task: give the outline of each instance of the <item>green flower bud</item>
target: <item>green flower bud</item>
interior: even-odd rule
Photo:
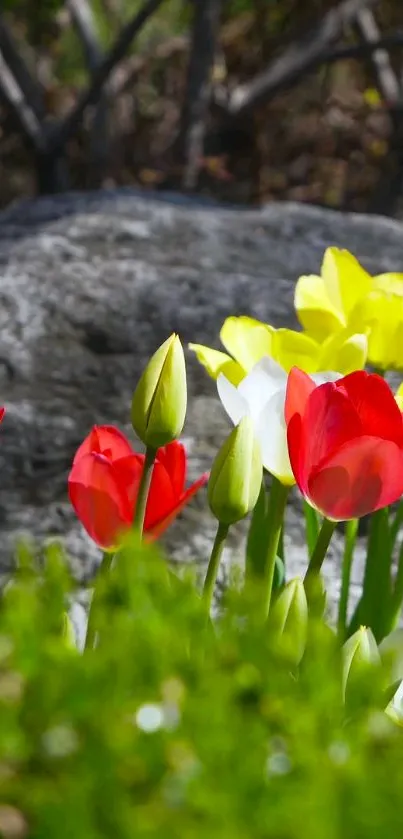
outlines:
[[[208,485],[208,498],[210,507],[213,514],[221,524],[230,525],[245,517],[255,506],[259,495],[262,479],[262,464],[260,447],[254,433],[253,423],[250,417],[244,417],[239,424],[235,427],[218,452],[213,464]]]
[[[179,337],[173,333],[161,346],[151,358],[139,381],[133,396],[131,412],[132,426],[138,436],[147,447],[156,449],[169,443],[178,438],[182,431],[185,420],[187,403],[187,391],[185,362],[183,350]]]
[[[343,699],[346,699],[347,692],[351,693],[364,677],[380,665],[381,660],[376,641],[372,632],[368,627],[361,626],[359,630],[355,633],[347,640],[342,649],[342,681]]]
[[[296,577],[286,585],[270,608],[267,627],[274,649],[288,661],[290,665],[297,666],[300,662],[306,649],[308,626],[308,606],[303,581]]]

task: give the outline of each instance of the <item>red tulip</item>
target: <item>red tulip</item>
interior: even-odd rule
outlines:
[[[69,497],[78,517],[89,534],[100,547],[107,549],[117,545],[119,534],[130,528],[133,521],[135,507],[145,455],[135,453],[125,436],[113,426],[94,426],[76,453],[68,480]],[[186,465],[186,453],[183,445],[175,441],[158,450],[153,472],[145,517],[144,530],[148,538],[155,539],[169,526],[189,500],[208,479],[205,474],[185,491]]]
[[[3,407],[1,408],[0,409],[0,422],[1,422],[4,416],[5,412],[5,408]]]
[[[345,520],[362,516],[395,502],[403,494],[403,418],[389,386],[380,376],[362,371],[354,372],[334,382],[316,386],[310,377],[297,368],[292,368],[288,379],[285,409],[288,445],[291,464],[296,481],[305,498],[327,518],[335,520]]]

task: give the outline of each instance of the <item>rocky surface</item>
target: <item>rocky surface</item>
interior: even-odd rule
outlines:
[[[75,518],[66,499],[66,478],[74,451],[93,423],[118,423],[130,436],[129,409],[132,390],[149,355],[175,329],[187,341],[218,344],[218,331],[226,315],[247,313],[279,325],[293,325],[292,303],[295,280],[301,273],[318,271],[324,250],[330,243],[351,249],[369,270],[377,271],[403,269],[403,227],[399,222],[373,217],[352,216],[291,204],[271,205],[260,211],[223,209],[215,206],[197,206],[173,195],[162,200],[145,199],[131,190],[108,193],[74,194],[16,205],[0,216],[0,369],[1,401],[8,409],[0,433],[1,484],[0,489],[0,569],[11,568],[17,535],[24,533],[37,540],[64,537],[76,575],[88,579],[99,556]],[[215,395],[215,387],[189,354],[189,412],[184,436],[190,452],[190,479],[209,468],[214,454],[227,431],[227,421]],[[208,513],[205,493],[201,493],[168,533],[166,543],[173,561],[203,562],[208,554],[215,526]],[[289,509],[288,560],[292,571],[300,571],[306,562],[301,525],[296,504]],[[325,568],[335,595],[338,585],[337,542]],[[233,533],[228,554],[241,554],[242,528]]]

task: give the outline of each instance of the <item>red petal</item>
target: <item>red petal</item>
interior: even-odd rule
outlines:
[[[315,388],[309,398],[303,419],[302,432],[302,453],[303,463],[301,467],[307,480],[312,471],[321,464],[324,458],[328,458],[343,445],[354,438],[361,436],[362,428],[358,415],[346,394],[333,383],[326,383]]]
[[[186,476],[186,467],[187,463],[185,447],[176,440],[166,446],[159,449],[157,453],[157,459],[164,465],[166,470],[169,475],[171,481],[174,494],[177,497],[181,495],[184,489]]]
[[[191,485],[181,497],[178,503],[169,511],[167,515],[150,529],[147,534],[149,539],[153,540],[159,537],[171,524],[190,500],[208,480],[209,475],[206,472],[204,475]]]
[[[179,496],[174,494],[171,479],[164,465],[157,459],[154,465],[149,494],[147,503],[144,526],[145,531],[150,530],[166,517],[169,512],[175,505]]]
[[[288,375],[285,404],[285,418],[287,426],[294,414],[299,414],[303,416],[310,395],[316,386],[312,378],[297,367],[293,367]]]
[[[106,425],[102,426],[94,426],[78,449],[74,458],[73,464],[84,455],[95,452],[107,455],[110,460],[114,460],[120,458],[133,454],[133,449],[126,437],[121,431],[113,426]]]
[[[314,503],[327,517],[337,520],[343,520],[360,517],[390,504],[399,499],[403,492],[403,452],[394,442],[382,440],[374,437],[364,436],[347,443],[312,474],[309,480],[309,496]]]
[[[4,408],[0,408],[0,422],[1,422],[4,416],[5,412],[5,408],[3,407]]]
[[[97,544],[104,548],[111,547],[117,543],[119,532],[130,526],[133,514],[133,508],[126,494],[122,489],[117,479],[113,465],[101,455],[93,454],[87,454],[80,458],[73,466],[69,476],[68,483],[69,497],[77,515],[87,531]]]
[[[287,439],[290,461],[294,477],[301,492],[305,495],[307,494],[307,476],[304,472],[304,462],[303,437],[302,428],[303,430],[302,418],[299,413],[295,413],[288,423],[287,430]]]
[[[354,406],[361,420],[364,434],[396,442],[399,446],[403,446],[403,426],[402,415],[389,386],[383,378],[376,374],[369,374],[364,371],[356,371],[337,381],[336,386],[345,392]]]

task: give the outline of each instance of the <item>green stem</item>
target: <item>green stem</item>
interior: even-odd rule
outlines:
[[[392,523],[390,527],[391,539],[391,545],[392,549],[393,549],[401,526],[403,522],[403,502],[400,501]]]
[[[105,551],[98,571],[91,602],[89,610],[86,635],[84,649],[93,649],[96,641],[96,630],[95,626],[96,622],[96,612],[104,580],[109,574],[115,554],[112,552],[107,552]]]
[[[134,528],[138,531],[141,537],[143,533],[144,522],[147,502],[157,450],[147,446],[146,450],[143,470],[142,474],[137,498],[135,508],[133,524]]]
[[[320,572],[332,536],[337,522],[324,518],[312,555],[310,559],[307,571],[305,577],[306,582],[311,576]]]
[[[271,486],[267,519],[267,534],[266,543],[264,551],[264,560],[262,586],[263,591],[262,612],[263,619],[266,620],[270,607],[276,558],[283,524],[284,514],[287,499],[289,491],[289,487],[284,485],[277,479],[273,477]]]
[[[394,585],[392,597],[392,610],[393,616],[398,616],[400,612],[402,606],[403,598],[403,544],[402,544],[399,552],[398,565]]]
[[[338,616],[338,633],[341,640],[345,640],[349,593],[352,563],[356,538],[358,530],[358,519],[353,519],[346,522],[345,531],[345,543],[342,566],[342,577]]]
[[[314,508],[305,500],[303,502],[306,534],[306,538],[309,558],[310,558],[314,550],[318,538],[319,530],[319,523],[318,514]]]
[[[219,522],[217,531],[210,558],[207,571],[203,589],[203,598],[207,611],[210,612],[211,605],[219,566],[224,546],[229,530],[229,525]]]

